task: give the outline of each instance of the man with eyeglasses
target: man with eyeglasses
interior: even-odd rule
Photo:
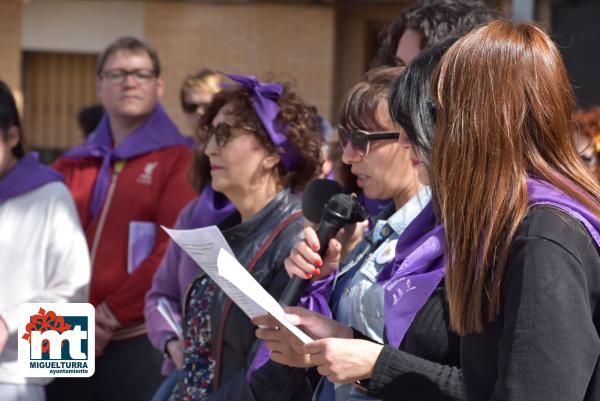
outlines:
[[[99,125],[82,146],[69,150],[53,165],[63,176],[75,200],[91,253],[92,271],[89,300],[96,308],[96,368],[94,376],[88,379],[64,379],[55,381],[48,389],[48,400],[149,400],[161,381],[160,370],[163,356],[153,348],[146,336],[143,311],[145,295],[166,249],[168,240],[160,225],[173,226],[179,211],[196,195],[187,181],[187,174],[192,158],[192,150],[158,101],[164,91],[159,59],[155,50],[135,37],[118,38],[101,53],[97,67],[97,93],[106,112]]]

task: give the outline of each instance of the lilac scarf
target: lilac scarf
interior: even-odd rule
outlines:
[[[435,217],[430,203],[422,212],[407,228],[397,243],[395,260],[382,271],[378,279],[385,289],[384,302],[384,316],[388,340],[391,345],[399,347],[415,316],[431,295],[443,277],[444,273],[444,234],[442,226],[435,226]],[[596,243],[600,247],[600,221],[592,212],[551,184],[543,180],[528,178],[527,183],[529,208],[538,205],[549,205],[559,209],[581,222],[585,226]]]
[[[394,261],[384,268],[378,277],[378,281],[384,288],[384,320],[389,343],[396,348],[400,345],[419,310],[427,301],[444,276],[445,271],[444,256],[444,226],[436,225],[432,202],[412,221],[399,238],[396,248],[396,255]],[[583,223],[596,243],[600,247],[600,220],[585,207],[552,185],[542,180],[530,178],[527,181],[529,207],[537,205],[548,205],[556,207]],[[334,275],[330,275],[331,279],[313,283],[301,303],[310,309],[331,316],[327,302],[327,298]],[[252,373],[266,363],[271,354],[262,342],[247,374],[247,380],[249,384]]]
[[[444,276],[444,231],[442,225],[436,225],[432,202],[431,201],[408,226],[399,238],[396,247],[396,255],[393,261],[382,270],[377,280],[384,289],[384,318],[387,336],[390,344],[395,347],[399,346],[417,313],[429,298]]]
[[[113,141],[108,116],[105,114],[97,128],[91,133],[84,145],[72,149],[66,152],[63,157],[72,158],[92,157],[102,159],[102,164],[95,183],[91,205],[92,216],[95,220],[107,194],[110,184],[110,170],[112,162],[119,160],[127,160],[157,150],[181,144],[188,145],[188,140],[182,136],[177,128],[167,115],[160,103],[143,124],[127,136],[117,147],[113,149]]]
[[[283,128],[278,123],[277,118],[280,112],[280,108],[277,102],[284,91],[284,85],[277,83],[266,83],[258,81],[257,77],[223,73],[225,76],[238,83],[250,91],[252,95],[253,107],[262,124],[273,143],[277,148],[283,165],[287,171],[294,171],[302,164],[302,157],[294,148],[291,142],[283,132]]]
[[[582,223],[589,232],[596,244],[600,247],[600,220],[593,213],[578,202],[561,191],[548,182],[534,178],[527,178],[527,185],[529,200],[529,206],[540,205],[547,205],[555,207],[563,211]]]
[[[195,228],[206,227],[219,224],[221,222],[227,217],[236,211],[235,206],[228,200],[226,196],[213,190],[209,182],[202,191],[192,213],[189,223],[189,228]]]
[[[62,181],[62,175],[48,167],[39,163],[36,158],[31,155],[26,155],[17,162],[0,182],[0,204],[11,198],[28,192],[53,181]]]
[[[305,290],[297,305],[310,310],[315,311],[332,319],[332,313],[328,303],[328,299],[336,274],[331,274],[322,279],[312,282]],[[265,342],[261,341],[257,351],[246,374],[246,381],[250,386],[253,373],[267,363],[270,358],[271,352],[266,346]]]

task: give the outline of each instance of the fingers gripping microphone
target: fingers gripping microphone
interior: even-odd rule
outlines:
[[[302,206],[303,214],[308,220],[319,224],[316,232],[320,245],[319,254],[322,258],[327,253],[329,242],[345,225],[362,221],[368,218],[368,213],[356,198],[346,194],[341,193],[341,187],[333,181],[322,179],[314,179],[306,187],[303,195]],[[309,283],[309,279],[303,279],[297,276],[293,276],[286,287],[280,300],[280,304],[284,306],[293,306],[297,304],[303,291]]]

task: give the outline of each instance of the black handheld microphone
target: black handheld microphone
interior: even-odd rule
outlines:
[[[303,194],[302,208],[305,218],[314,223],[319,222],[316,232],[320,246],[319,254],[322,258],[327,252],[329,242],[345,225],[365,220],[368,216],[368,212],[355,197],[341,193],[341,187],[337,184],[336,191],[332,194],[333,189],[332,180],[316,179],[308,183]],[[297,276],[292,276],[280,299],[280,305],[285,306],[293,306],[297,304],[303,291],[309,283],[309,279],[303,279]]]

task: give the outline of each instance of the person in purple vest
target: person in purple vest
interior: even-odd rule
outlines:
[[[197,195],[188,181],[187,174],[193,155],[188,138],[183,136],[159,101],[165,90],[158,53],[150,45],[134,37],[122,37],[109,44],[98,59],[96,89],[106,113],[83,145],[68,150],[52,165],[63,175],[75,202],[91,253],[92,273],[88,300],[95,308],[95,334],[96,368],[93,377],[77,379],[64,378],[54,381],[47,389],[48,400],[77,400],[144,401],[150,398],[160,383],[163,357],[147,339],[143,312],[145,296],[168,245],[168,236],[159,226],[173,226],[181,209]]]
[[[313,366],[326,378],[318,395],[318,401],[383,400],[461,400],[463,396],[459,356],[459,338],[449,331],[448,310],[444,292],[443,269],[443,228],[437,224],[432,202],[429,197],[420,210],[410,214],[401,232],[395,236],[391,249],[384,245],[370,254],[374,268],[368,271],[369,257],[357,271],[348,259],[341,264],[331,291],[325,280],[314,282],[302,303],[311,310],[298,307],[288,309],[290,320],[301,327],[316,341],[303,347],[283,330],[272,330],[273,324],[270,318],[255,319],[254,323],[266,326],[257,330],[257,337],[265,339],[272,352],[271,358],[282,363],[300,367]],[[392,120],[400,127],[405,141],[410,144],[410,161],[419,182],[429,190],[427,168],[435,125],[435,116],[429,91],[429,83],[435,67],[453,40],[449,40],[423,52],[389,85],[389,112]],[[312,268],[311,260],[318,260],[304,245],[315,245],[313,235],[306,233],[307,243],[300,243],[285,264],[292,274]],[[362,248],[373,247],[378,242],[377,230],[384,231],[380,220]],[[374,282],[368,291],[358,292],[358,282],[366,277]],[[322,265],[329,265],[336,252],[329,252]],[[395,175],[407,174],[395,167]],[[396,227],[393,216],[387,221]],[[362,321],[353,316],[366,316]],[[335,321],[326,317],[333,315]]]
[[[600,398],[600,186],[579,155],[572,137],[574,96],[560,51],[547,34],[534,24],[495,21],[470,33],[453,45],[445,55],[431,85],[437,107],[437,135],[434,141],[431,171],[435,202],[444,226],[447,262],[446,286],[452,328],[461,335],[461,361],[466,400],[591,401]]]
[[[4,401],[28,400],[33,401],[43,401],[45,397],[43,385],[50,382],[51,378],[24,378],[20,372],[17,363],[17,323],[20,318],[17,313],[18,306],[27,302],[86,302],[90,273],[89,255],[85,238],[74,203],[59,173],[39,163],[34,156],[25,154],[22,128],[16,105],[10,90],[4,82],[0,81],[0,399]]]

